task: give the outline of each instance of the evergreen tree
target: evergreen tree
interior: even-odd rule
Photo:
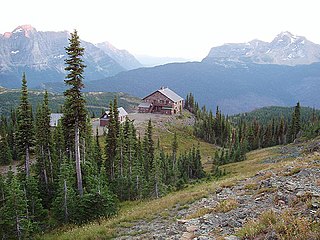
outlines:
[[[102,154],[102,150],[99,142],[98,130],[97,128],[96,133],[94,144],[94,152],[93,150],[94,154],[93,159],[97,165],[98,170],[99,172],[102,166],[103,160]]]
[[[75,181],[73,175],[73,167],[66,161],[61,164],[59,178],[57,193],[53,202],[52,210],[54,218],[55,218],[58,224],[74,222],[76,221],[76,209],[78,201],[75,191],[73,189],[73,184]]]
[[[194,171],[193,177],[196,178],[200,178],[204,177],[205,174],[203,168],[201,161],[200,146],[199,142],[198,145],[198,146],[196,150],[193,164],[193,169],[194,167],[193,173]]]
[[[41,194],[43,198],[45,206],[49,205],[53,196],[54,172],[52,148],[52,139],[50,127],[50,110],[48,104],[48,95],[47,90],[44,95],[43,103],[38,106],[36,116],[35,130],[36,140],[36,156],[37,160],[36,164],[39,183]]]
[[[176,132],[175,131],[173,140],[172,144],[172,148],[173,164],[173,168],[175,171],[176,167],[177,163],[176,164],[177,160],[177,155],[178,145]]]
[[[28,207],[29,216],[31,223],[32,221],[33,230],[34,232],[38,232],[42,231],[46,228],[47,216],[47,211],[43,208],[41,199],[40,192],[39,193],[37,182],[33,176],[30,176],[26,178],[25,185],[25,191]]]
[[[52,147],[53,145],[53,155],[55,156],[56,160],[54,163],[54,178],[56,181],[57,177],[57,174],[59,171],[61,163],[62,163],[65,156],[65,150],[66,146],[65,145],[65,141],[64,134],[61,122],[59,121],[58,125],[54,128],[53,133],[53,139],[52,143],[53,141]]]
[[[1,209],[1,220],[0,227],[3,239],[28,239],[32,231],[32,223],[30,219],[28,208],[27,200],[25,196],[25,192],[22,190],[21,186],[16,177],[13,175],[9,183],[9,187],[10,191],[8,191],[6,196],[4,205]]]
[[[82,196],[83,194],[83,189],[81,168],[80,143],[80,130],[85,127],[86,122],[86,118],[85,101],[81,91],[84,86],[83,83],[83,74],[85,66],[82,59],[84,52],[84,48],[80,46],[80,40],[78,34],[75,29],[69,40],[69,46],[65,48],[67,53],[68,57],[65,61],[67,65],[65,69],[68,73],[66,77],[65,84],[70,87],[70,88],[65,91],[64,94],[66,98],[64,105],[64,112],[63,121],[65,129],[69,134],[65,137],[73,139],[73,151],[70,149],[69,150],[72,154],[70,155],[74,156],[76,168],[77,180],[77,186],[79,195]],[[69,144],[69,148],[71,149],[71,144]]]
[[[301,129],[301,124],[300,107],[300,103],[298,102],[295,107],[292,116],[291,124],[290,129],[289,136],[290,134],[290,141],[293,142],[297,137],[297,136]]]
[[[149,175],[153,165],[154,167],[154,142],[152,138],[153,132],[152,133],[153,129],[151,119],[149,119],[148,123],[147,128],[144,139],[144,148],[145,160],[144,158],[145,164],[145,176],[147,181],[149,181]]]
[[[10,115],[8,123],[7,134],[8,134],[7,137],[8,142],[11,152],[13,161],[18,159],[17,138],[16,134],[17,126],[17,110],[15,109],[16,110],[11,109]]]
[[[8,134],[3,122],[0,126],[0,165],[7,165],[11,163],[12,161],[12,156],[8,141]]]
[[[115,119],[113,103],[110,100],[109,108],[109,112],[108,119],[109,119],[107,127],[106,144],[106,169],[108,176],[111,181],[114,179],[115,175],[115,163],[117,144],[117,128],[118,122],[117,124],[118,119]]]
[[[115,95],[113,102],[113,111],[115,123],[115,128],[116,136],[120,135],[119,134],[120,128],[119,116],[118,105],[118,101],[116,96]]]
[[[24,160],[25,170],[26,177],[30,176],[30,149],[33,144],[33,124],[32,111],[31,106],[28,99],[28,95],[27,82],[25,74],[23,74],[22,81],[21,94],[19,108],[18,106],[17,123],[18,128],[17,131],[17,141],[19,149],[20,155]]]

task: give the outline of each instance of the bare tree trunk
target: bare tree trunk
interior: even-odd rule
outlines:
[[[136,178],[136,186],[137,196],[139,196],[140,198],[139,193],[139,175],[137,175]]]
[[[68,222],[68,213],[67,198],[67,186],[65,178],[64,181],[64,206],[63,204],[64,210],[64,214],[65,222]]]
[[[131,143],[129,146],[129,172],[131,178],[132,172],[132,158],[131,147]]]
[[[79,129],[78,122],[76,122],[75,125],[75,157],[76,165],[77,181],[77,185],[79,194],[82,198],[83,194],[82,178],[81,169],[81,164],[80,153],[79,134]]]
[[[156,180],[155,185],[155,190],[156,198],[159,198],[158,182],[158,178],[159,177],[155,176],[155,182]]]
[[[20,240],[21,238],[21,231],[20,220],[16,209],[15,213],[16,211],[16,219],[15,217],[16,223],[16,228],[17,238]]]
[[[82,160],[85,165],[86,157],[86,142],[84,137],[83,139],[83,160]]]
[[[28,207],[28,203],[26,189],[24,186],[24,194],[26,205],[26,219],[29,219],[29,212]]]
[[[120,150],[120,176],[123,177],[123,148],[121,145]]]
[[[48,146],[48,150],[47,148],[48,152],[49,165],[50,169],[51,183],[55,182],[54,181],[53,176],[53,166],[52,161],[50,148]]]
[[[48,180],[46,168],[46,165],[44,153],[43,147],[41,144],[41,156],[43,160],[42,163],[44,179],[46,186],[47,192],[48,190]]]
[[[26,153],[25,162],[25,166],[26,176],[29,177],[30,175],[30,159],[29,146],[26,146]]]
[[[111,172],[111,180],[114,180],[115,172],[115,162],[113,157],[112,157]]]

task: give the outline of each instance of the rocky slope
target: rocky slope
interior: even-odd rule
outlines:
[[[303,64],[309,64],[320,61],[320,45],[314,43],[301,36],[294,35],[289,32],[282,32],[275,37],[270,43],[258,40],[253,40],[247,43],[230,43],[217,47],[213,47],[210,51],[207,57],[203,59],[204,62],[211,63],[230,64],[230,62],[238,62],[244,63],[248,62],[262,64],[270,64],[289,65],[291,66]]]
[[[264,212],[270,213],[270,219],[283,216],[292,217],[292,223],[286,223],[288,228],[298,219],[304,219],[306,230],[308,221],[312,222],[319,227],[320,219],[320,156],[319,152],[320,144],[319,140],[314,142],[292,145],[274,149],[276,154],[272,157],[266,156],[260,160],[258,164],[269,165],[268,169],[257,172],[253,177],[247,178],[218,187],[207,196],[190,204],[182,205],[177,205],[172,209],[167,209],[165,213],[160,214],[148,221],[144,220],[135,221],[130,227],[121,227],[117,229],[117,239],[181,239],[185,240],[192,239],[202,240],[213,239],[227,239],[231,240],[242,239],[280,239],[278,229],[269,228],[257,233],[260,236],[240,236],[239,229],[258,222],[257,218]],[[309,239],[319,239],[320,232],[312,232],[297,238],[292,237],[286,239],[304,239],[307,235]],[[294,229],[297,233],[301,229]],[[294,236],[295,233],[286,233]],[[301,227],[297,224],[296,228]]]
[[[143,67],[141,63],[131,54],[126,50],[120,50],[115,47],[111,44],[108,42],[106,41],[101,43],[95,44],[95,45],[102,50],[109,56],[113,59],[115,60],[123,67],[127,70],[130,70],[138,68]]]
[[[44,32],[38,31],[33,27],[29,25],[23,25],[18,27],[11,32],[0,34],[0,85],[6,87],[16,87],[20,86],[22,72],[26,72],[28,82],[30,87],[38,86],[46,82],[63,82],[65,75],[64,69],[65,65],[64,60],[66,57],[65,47],[68,46],[68,39],[71,35],[66,31],[56,32],[48,31]],[[81,40],[82,46],[85,48],[84,61],[87,66],[85,70],[85,80],[88,81],[114,75],[122,71],[129,69],[127,62],[132,62],[130,69],[138,65],[137,60],[127,52],[119,50],[112,46],[105,46],[103,50],[91,43]]]

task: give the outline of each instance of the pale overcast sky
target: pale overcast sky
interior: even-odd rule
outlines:
[[[207,55],[211,47],[232,42],[247,42],[256,38],[266,41],[271,41],[280,31],[289,31],[297,35],[303,35],[313,42],[320,43],[320,1],[314,0],[184,0],[54,0],[47,1],[42,0],[3,0],[1,4],[0,21],[0,33],[9,32],[19,25],[30,24],[38,30],[45,31],[72,31],[76,28],[81,39],[95,43],[106,41],[121,49],[125,49],[134,54],[143,54],[157,56],[181,57],[193,60],[200,60]]]

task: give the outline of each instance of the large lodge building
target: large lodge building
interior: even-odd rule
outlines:
[[[143,98],[143,102],[138,106],[138,109],[139,113],[154,113],[165,114],[169,115],[178,113],[182,110],[183,106],[183,98],[178,95],[174,92],[168,88],[161,87],[160,89]]]

